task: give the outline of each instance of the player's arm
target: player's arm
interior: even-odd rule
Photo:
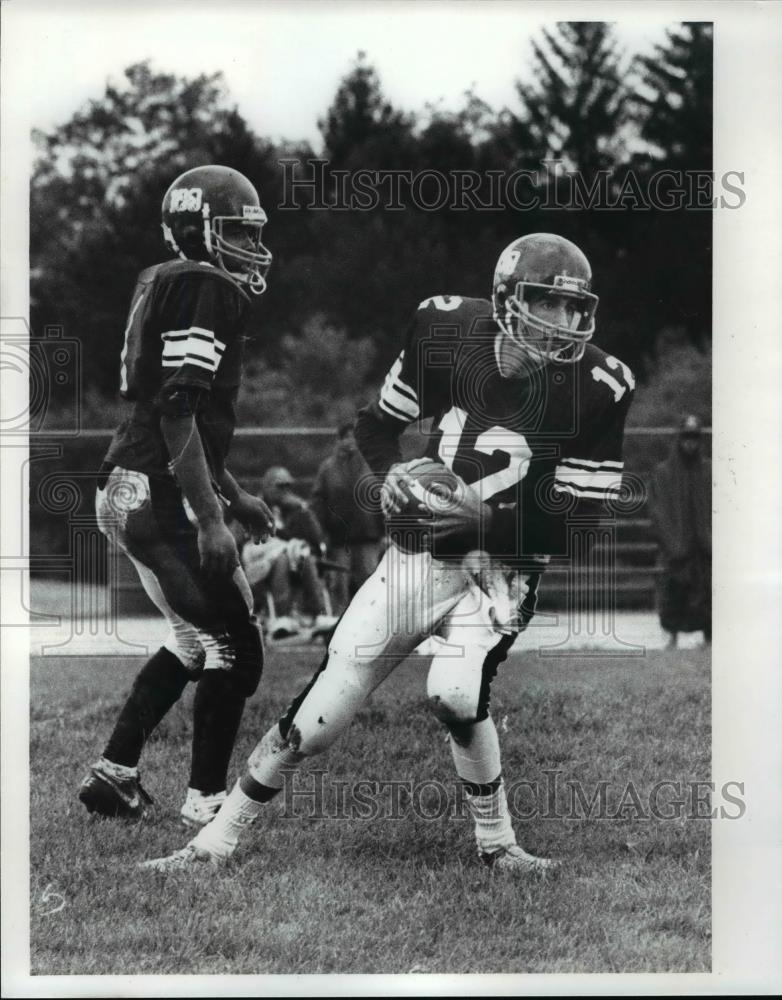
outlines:
[[[198,278],[188,276],[167,287],[165,301],[161,303],[162,330],[161,383],[156,399],[161,431],[169,454],[169,469],[177,480],[196,518],[198,525],[198,543],[202,569],[209,575],[230,576],[240,562],[235,541],[224,520],[224,515],[209,468],[198,427],[197,415],[207,402],[218,367],[231,338],[240,335],[242,312],[234,297],[228,295],[216,280],[205,275]]]
[[[160,428],[170,456],[169,469],[177,480],[198,522],[198,545],[202,568],[207,575],[230,576],[240,561],[234,539],[224,522],[223,511],[214,490],[195,416],[197,408],[197,391],[172,387],[170,391],[162,393],[160,399],[161,411]]]
[[[264,501],[258,497],[254,496],[240,486],[228,470],[224,469],[219,482],[220,490],[229,508],[231,516],[237,520],[247,531],[255,543],[264,542],[273,534],[275,529],[273,514]]]
[[[570,515],[587,524],[590,520],[593,524],[612,512],[611,505],[622,496],[623,473],[624,469],[623,450],[625,424],[634,393],[635,379],[630,369],[616,359],[610,357],[591,369],[594,382],[593,391],[602,405],[584,416],[581,431],[563,451],[556,468],[554,490],[559,493],[570,494],[578,503]]]

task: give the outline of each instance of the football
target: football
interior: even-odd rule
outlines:
[[[386,521],[390,539],[400,548],[408,552],[416,552],[433,548],[432,527],[427,521],[433,522],[436,516],[453,508],[461,499],[465,484],[460,478],[442,463],[428,459],[409,472],[410,483],[401,485],[402,492],[407,496],[407,503],[401,511],[388,516]],[[455,546],[458,553],[463,547],[460,539],[454,538],[439,542],[438,557],[445,555]]]
[[[445,512],[459,499],[465,484],[455,473],[442,463],[432,460],[418,466],[409,473],[412,483],[402,485],[402,490],[408,498],[407,506],[399,513],[394,515],[394,519],[403,519],[407,521],[414,521],[420,518]],[[421,510],[422,505],[426,510]]]

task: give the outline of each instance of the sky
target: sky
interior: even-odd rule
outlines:
[[[220,70],[241,113],[256,132],[268,138],[306,139],[318,148],[317,119],[325,113],[341,78],[347,73],[359,49],[379,71],[383,89],[392,103],[406,111],[421,110],[428,101],[452,110],[461,106],[463,94],[469,87],[496,109],[514,103],[513,80],[529,74],[530,40],[547,21],[593,17],[616,21],[619,42],[628,53],[650,52],[671,20],[671,11],[642,4],[555,4],[511,2],[366,2],[306,2],[202,2],[198,0],[128,3],[15,0],[3,5],[4,30],[11,29],[15,43],[11,50],[24,82],[24,100],[31,125],[46,130],[65,121],[90,98],[102,95],[108,77],[120,83],[124,67],[150,57],[154,68],[187,76]]]

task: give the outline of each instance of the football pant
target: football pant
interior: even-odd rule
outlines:
[[[494,597],[477,585],[475,575],[458,564],[433,559],[428,552],[409,554],[391,545],[375,571],[363,585],[338,623],[321,667],[272,732],[259,745],[250,760],[250,772],[260,783],[277,785],[273,773],[281,762],[290,763],[326,750],[347,727],[370,693],[428,638],[432,641],[417,655],[433,656],[427,679],[427,696],[435,715],[453,730],[488,718],[490,684],[520,629],[524,628],[533,614],[538,574],[518,582],[517,593],[527,592],[520,607],[509,608],[507,587],[495,587]],[[497,574],[508,572],[497,566]]]
[[[238,689],[247,697],[255,691],[260,679],[263,662],[262,640],[252,612],[252,594],[243,570],[238,566],[230,579],[208,577],[201,571],[196,528],[189,518],[176,484],[165,482],[140,472],[115,467],[100,474],[96,497],[96,511],[99,528],[133,562],[146,593],[168,622],[170,633],[164,644],[196,678],[202,670],[218,669],[228,671],[235,680]]]

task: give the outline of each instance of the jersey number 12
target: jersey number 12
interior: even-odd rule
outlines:
[[[532,453],[524,435],[496,424],[480,434],[475,441],[474,449],[482,454],[491,455],[500,452],[507,456],[508,460],[506,467],[471,484],[483,501],[519,483],[527,473]],[[454,407],[444,415],[439,424],[442,435],[439,443],[438,454],[441,460],[449,469],[453,468],[468,415],[464,409]],[[462,459],[470,460],[468,455],[461,455]]]

